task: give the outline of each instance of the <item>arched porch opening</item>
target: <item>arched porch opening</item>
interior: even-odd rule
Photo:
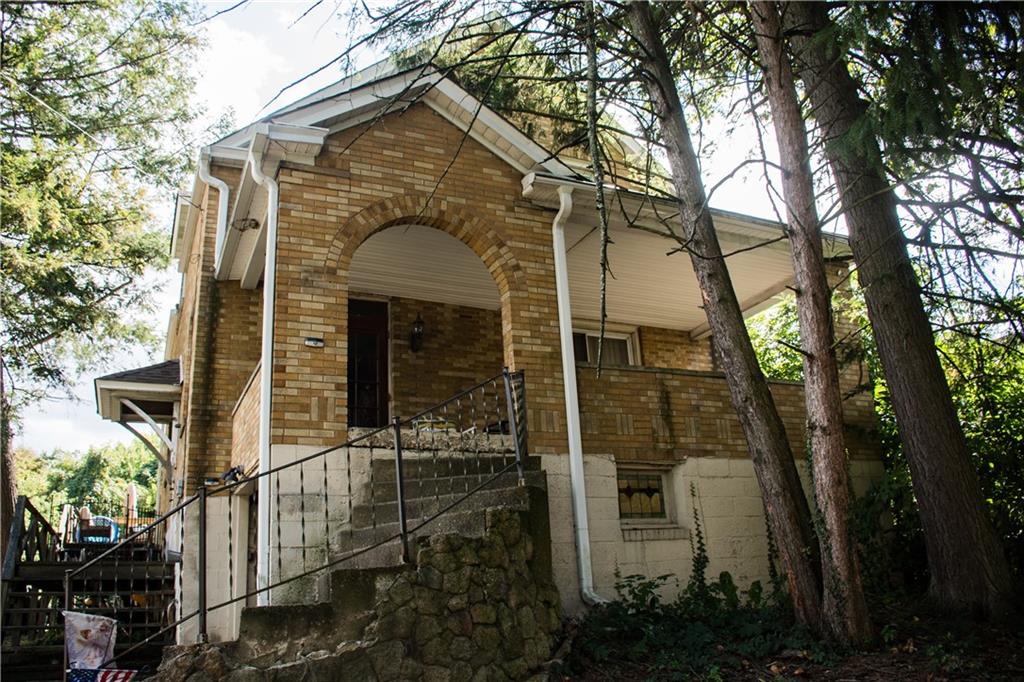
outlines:
[[[381,427],[394,416],[415,414],[482,380],[500,372],[504,357],[502,337],[501,303],[498,288],[482,261],[461,241],[435,228],[418,225],[398,225],[379,231],[364,241],[355,253],[349,267],[347,380],[349,426]]]
[[[389,201],[355,215],[340,233],[333,255],[338,265],[337,273],[344,291],[345,310],[332,316],[343,323],[347,343],[344,372],[347,427],[379,427],[394,417],[415,414],[484,379],[499,373],[503,366],[515,367],[512,327],[512,301],[524,278],[512,254],[494,230],[474,218],[451,212],[423,210],[419,199]]]

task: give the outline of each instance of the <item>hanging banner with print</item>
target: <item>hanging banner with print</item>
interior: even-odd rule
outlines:
[[[65,637],[70,669],[96,669],[113,657],[116,635],[116,619],[91,614],[64,611],[65,625]]]

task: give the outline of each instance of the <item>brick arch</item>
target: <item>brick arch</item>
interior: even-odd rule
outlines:
[[[500,232],[469,209],[462,207],[445,206],[443,201],[428,203],[428,197],[420,194],[407,194],[386,199],[370,205],[349,218],[336,232],[325,260],[325,272],[338,272],[346,281],[351,260],[359,246],[375,233],[397,225],[414,224],[435,228],[458,239],[468,246],[481,260],[490,273],[498,288],[503,318],[507,313],[508,301],[513,292],[526,290],[524,271]]]
[[[430,202],[426,195],[410,193],[385,199],[368,206],[352,216],[342,224],[334,235],[324,263],[324,271],[347,292],[349,267],[356,250],[373,234],[396,225],[413,224],[431,227],[446,233],[467,245],[485,265],[498,289],[502,322],[502,344],[505,364],[513,369],[517,366],[513,324],[515,300],[525,298],[528,292],[525,274],[518,260],[499,230],[469,209],[439,201]],[[347,295],[339,311],[343,317],[347,317]]]

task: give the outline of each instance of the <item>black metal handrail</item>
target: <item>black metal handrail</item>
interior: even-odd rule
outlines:
[[[527,441],[524,373],[505,370],[500,373],[407,418],[395,417],[392,422],[295,460],[214,488],[201,487],[198,492],[144,527],[138,529],[87,562],[64,573],[64,608],[70,610],[73,604],[72,582],[83,579],[91,568],[103,566],[103,559],[115,556],[135,539],[178,519],[179,537],[184,551],[185,513],[197,504],[198,558],[196,608],[184,613],[180,572],[175,592],[176,618],[116,655],[125,656],[196,617],[199,641],[207,641],[207,615],[211,612],[314,575],[396,541],[400,542],[400,560],[410,561],[409,537],[515,470],[519,484],[523,483]],[[234,597],[234,574],[232,505],[227,504],[229,598],[211,606],[206,602],[208,522],[205,511],[210,497],[222,496],[275,475],[276,486],[278,579]],[[371,527],[363,528],[377,532],[377,507],[393,504],[397,507],[397,530],[360,547],[351,547],[334,558],[330,557],[331,526],[327,455],[337,452],[345,452],[349,539],[352,543],[355,531],[352,452],[361,448],[369,450],[368,463]],[[281,526],[281,474],[297,472],[299,483],[298,494],[288,492],[300,500],[302,571],[283,577]],[[323,484],[322,498],[327,557],[312,568],[306,568],[307,528],[305,466],[318,459],[322,460]],[[409,524],[407,485],[419,483],[422,502],[424,483],[430,480],[407,475],[407,451],[416,451],[418,458],[412,463],[419,464],[428,452],[434,466],[433,489],[436,508]],[[375,459],[375,451],[386,447],[393,451],[395,499],[379,503],[375,498],[377,487],[374,478],[377,465],[387,460]],[[448,490],[441,500],[441,478],[437,471],[439,451],[448,464]],[[415,448],[403,447],[403,428],[411,428]],[[489,457],[491,471],[484,473],[481,452]],[[472,474],[468,452],[476,455],[476,475]],[[456,476],[455,452],[461,452],[460,475]],[[464,478],[464,491],[455,491],[455,478]],[[502,464],[495,469],[495,456],[501,456]]]

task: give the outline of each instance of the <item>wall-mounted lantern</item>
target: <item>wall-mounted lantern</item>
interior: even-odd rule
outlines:
[[[417,316],[412,325],[410,333],[410,345],[412,352],[419,352],[422,347],[425,323],[418,313]]]

